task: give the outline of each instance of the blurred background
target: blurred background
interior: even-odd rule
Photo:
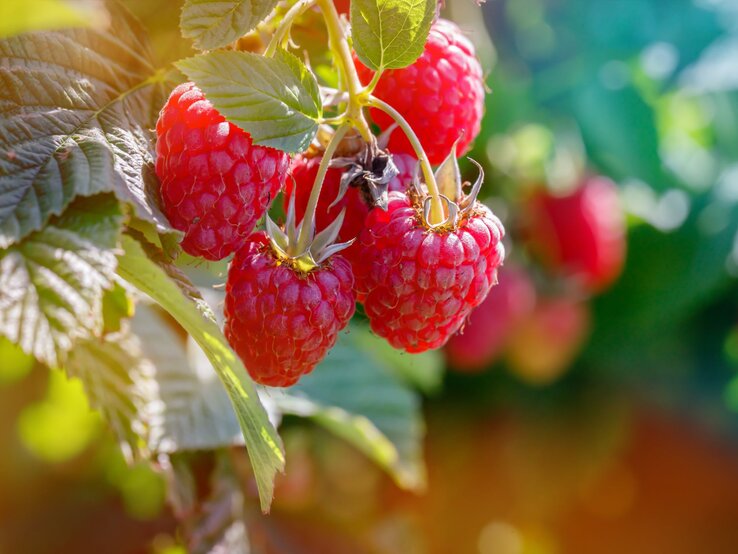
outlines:
[[[736,0],[490,0],[480,8],[471,0],[447,0],[444,15],[458,23],[476,47],[489,76],[486,119],[471,156],[484,165],[488,176],[482,197],[504,221],[509,233],[509,258],[499,286],[443,355],[444,381],[424,388],[428,490],[421,495],[401,491],[361,453],[327,432],[299,420],[288,420],[282,429],[287,451],[287,474],[279,480],[272,516],[260,516],[246,468],[240,480],[250,503],[245,515],[254,552],[282,554],[568,554],[615,553],[726,554],[738,552],[738,17]],[[40,369],[4,341],[0,346],[0,553],[41,554],[77,553],[184,553],[174,517],[166,505],[164,479],[147,466],[128,467],[99,417],[88,409],[80,384]],[[169,0],[123,0],[149,30],[162,65],[192,53],[177,29],[180,2]]]

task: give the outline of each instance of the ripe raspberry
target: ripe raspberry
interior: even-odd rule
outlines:
[[[409,67],[385,71],[373,93],[399,111],[417,134],[432,164],[440,164],[451,150],[454,143],[459,139],[457,154],[462,156],[479,133],[484,109],[485,90],[481,65],[476,57],[474,47],[453,22],[440,19],[432,27],[423,55]],[[414,152],[403,132],[394,132],[389,144],[389,149],[394,152]],[[376,109],[371,111],[373,120],[384,130],[394,122],[384,113]],[[374,73],[357,61],[356,65],[362,82],[369,83]]]
[[[350,11],[350,0],[334,0],[334,4],[339,14],[349,15]]]
[[[396,347],[411,352],[420,352],[442,346],[462,324],[471,310],[482,302],[497,279],[497,269],[505,256],[501,239],[505,231],[498,219],[482,204],[476,204],[470,216],[462,219],[457,228],[449,230],[430,230],[423,223],[419,209],[406,194],[394,192],[389,195],[388,211],[374,208],[366,218],[366,228],[360,233],[358,263],[354,266],[359,296],[364,300],[365,310],[373,330]]]
[[[229,270],[226,286],[225,314],[226,318],[225,333],[231,345],[244,362],[253,379],[264,385],[285,387],[294,384],[302,376],[312,371],[335,343],[339,332],[347,325],[355,310],[354,280],[349,263],[340,256],[332,256],[328,262],[307,274],[276,258],[266,233],[258,232],[251,236],[244,247],[238,250]]]
[[[253,145],[250,136],[241,129],[226,121],[193,83],[186,83],[176,87],[161,111],[156,128],[158,138],[156,172],[161,182],[160,194],[163,211],[175,228],[185,232],[182,248],[190,254],[218,261],[234,252],[250,234],[284,184],[289,164],[289,155],[275,149]]]
[[[483,303],[472,311],[467,321],[459,332],[451,337],[445,349],[446,356],[451,368],[465,372],[475,372],[489,367],[500,355],[518,326],[533,311],[536,300],[536,292],[532,280],[521,268],[507,267],[500,270],[499,284],[492,289]]]
[[[589,292],[598,292],[608,287],[619,275],[623,266],[626,247],[624,220],[618,197],[616,185],[604,177],[591,177],[584,180],[576,190],[564,196],[556,196],[547,192],[539,192],[530,199],[524,210],[524,234],[531,250],[545,266],[557,273],[578,280]]]
[[[339,168],[330,168],[326,174],[316,212],[316,232],[319,232],[336,219],[345,207],[346,213],[339,235],[339,241],[348,241],[358,237],[370,208],[366,203],[359,189],[350,187],[342,199],[332,207],[330,207],[338,195],[343,170]],[[285,213],[293,194],[295,194],[295,212],[298,221],[303,220],[305,209],[323,156],[308,157],[304,155],[297,155],[291,165],[291,174],[293,178],[287,180],[284,203]],[[403,154],[393,156],[393,160],[400,172],[388,185],[388,191],[405,191],[412,181],[417,160],[412,156]],[[344,254],[355,249],[351,246]]]

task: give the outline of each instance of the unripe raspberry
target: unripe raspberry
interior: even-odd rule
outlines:
[[[252,235],[244,247],[238,250],[229,270],[226,286],[225,314],[226,318],[225,333],[231,345],[242,360],[254,380],[263,385],[285,387],[294,384],[302,376],[312,371],[335,343],[339,332],[347,325],[355,310],[354,280],[349,263],[339,255],[334,255],[324,264],[307,273],[299,270],[275,256],[266,233],[259,232]]]
[[[625,223],[615,184],[603,177],[588,177],[573,192],[563,195],[555,195],[546,191],[539,191],[531,197],[524,207],[524,237],[534,255],[553,273],[573,279],[590,292],[599,292],[608,287],[621,273],[626,252]]]
[[[484,302],[472,311],[467,321],[458,333],[452,336],[445,348],[446,357],[452,369],[472,373],[485,369],[498,359],[517,328],[533,310],[536,302],[536,292],[533,282],[524,270],[520,268],[505,266],[499,273],[499,284],[492,289]]]
[[[469,150],[470,145],[480,132],[484,108],[485,88],[481,64],[476,56],[474,47],[455,24],[440,18],[432,27],[422,56],[411,65],[405,68],[385,71],[378,83],[373,94],[399,111],[416,133],[432,164],[439,164],[444,160],[458,139],[457,155],[461,155]],[[413,149],[403,132],[395,131],[389,143],[389,151],[412,153]],[[393,120],[377,108],[371,111],[372,118],[383,130],[392,125]],[[364,66],[357,60],[356,65],[363,83],[370,83],[374,72]]]
[[[420,352],[442,346],[460,327],[472,309],[481,303],[497,280],[497,269],[504,257],[504,248],[501,241],[504,231],[498,219],[482,204],[476,203],[470,216],[466,217],[453,229],[429,229],[424,224],[418,207],[405,193],[390,193],[387,212],[377,208],[370,212],[359,240],[358,263],[354,266],[358,292],[373,330],[395,347],[411,352]]]
[[[219,260],[234,252],[250,234],[284,184],[289,164],[289,155],[272,148],[253,145],[250,136],[238,127],[226,121],[193,83],[186,83],[175,88],[161,112],[157,124],[157,151],[156,172],[161,182],[160,196],[162,209],[172,225],[186,234],[181,247],[190,254],[212,260]]]

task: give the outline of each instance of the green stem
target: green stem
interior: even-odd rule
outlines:
[[[376,87],[384,71],[383,69],[380,69],[375,72],[373,77],[371,81],[365,88],[363,92],[367,95],[371,95]]]
[[[303,253],[309,244],[312,238],[312,232],[315,220],[315,214],[323,183],[331,161],[335,152],[345,135],[353,127],[349,124],[345,124],[338,128],[327,146],[320,163],[319,167],[305,211],[305,212],[296,246],[297,254]]]
[[[363,112],[362,85],[352,59],[351,52],[341,22],[339,15],[332,0],[315,0],[321,9],[325,20],[329,38],[330,47],[337,59],[338,68],[341,75],[341,82],[349,94],[349,102],[346,114],[348,120],[359,132],[366,141],[370,142],[374,139]]]
[[[368,96],[368,105],[379,109],[386,113],[396,122],[406,135],[414,150],[421,165],[425,181],[431,200],[431,223],[439,223],[444,220],[443,208],[439,194],[439,190],[435,178],[434,172],[426,153],[417,135],[403,116],[395,109],[385,102],[373,96]]]
[[[272,57],[278,48],[285,40],[294,21],[313,5],[314,5],[316,0],[300,0],[290,8],[287,12],[277,28],[264,54],[267,57]]]

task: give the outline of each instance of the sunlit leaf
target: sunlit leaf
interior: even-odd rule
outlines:
[[[184,37],[193,39],[196,47],[203,50],[215,49],[227,45],[253,29],[277,6],[279,0],[186,0],[182,10],[180,25]]]
[[[374,69],[388,69],[405,67],[411,64],[422,54],[437,7],[437,0],[351,0],[351,11],[352,34],[354,47],[359,58],[367,67]]]
[[[122,241],[124,253],[119,256],[118,272],[124,279],[149,296],[164,308],[194,339],[207,355],[226,390],[233,405],[246,442],[260,495],[262,509],[268,510],[273,496],[274,478],[277,471],[282,471],[284,467],[284,454],[279,436],[269,420],[245,368],[232,351],[206,305],[184,275],[180,274],[177,279],[172,279],[178,270],[164,261],[162,254],[124,234]]]
[[[113,288],[116,260],[113,250],[116,246],[122,215],[119,204],[112,195],[99,195],[78,200],[60,217],[54,219],[43,230],[33,233],[20,243],[0,253],[0,333],[49,366],[58,367],[76,341],[101,335],[103,327],[102,304],[105,291]]]
[[[273,147],[291,153],[303,151],[308,147],[317,130],[318,122],[322,115],[322,107],[317,82],[312,74],[300,60],[288,52],[279,50],[273,59],[247,52],[227,51],[217,51],[180,61],[176,65],[181,70],[204,91],[208,99],[228,120],[249,133],[255,143]]]
[[[112,192],[133,206],[137,217],[155,224],[161,232],[172,231],[156,206],[151,149],[151,130],[164,97],[163,79],[154,66],[144,32],[128,13],[116,3],[111,3],[107,27],[31,33],[0,40],[0,248],[5,248],[44,226],[53,215],[59,215],[76,196]]]

